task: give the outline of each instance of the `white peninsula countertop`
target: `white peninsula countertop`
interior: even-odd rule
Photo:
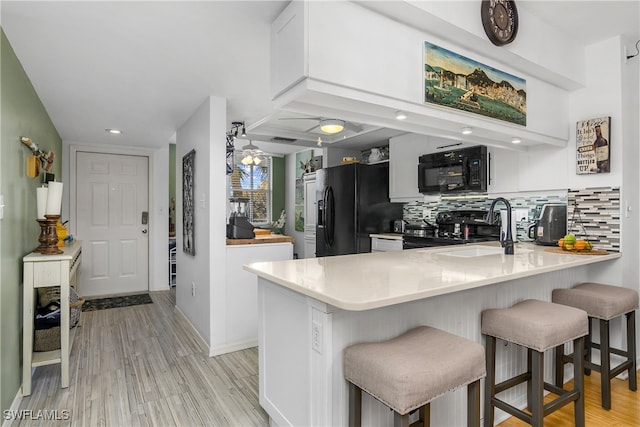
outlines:
[[[557,253],[546,251],[547,247],[522,242],[515,244],[515,255],[505,255],[497,242],[407,250],[394,252],[372,253],[271,262],[258,262],[245,265],[244,269],[281,286],[341,309],[353,311],[368,310],[456,292],[525,277],[619,258],[622,254],[613,252],[605,255],[593,255],[569,253]]]

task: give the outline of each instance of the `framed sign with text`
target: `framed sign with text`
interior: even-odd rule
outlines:
[[[576,131],[576,174],[593,174],[610,172],[610,117],[601,117],[577,122]]]

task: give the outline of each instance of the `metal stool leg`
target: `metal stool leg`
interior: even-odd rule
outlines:
[[[631,365],[628,370],[629,382],[629,389],[633,391],[637,390],[636,356],[636,344],[635,321],[635,310],[626,314],[627,326],[626,324],[627,336],[627,350],[628,358],[631,362]]]
[[[357,386],[350,382],[349,383],[349,427],[361,427],[361,410],[362,390]]]
[[[487,335],[485,344],[486,350],[486,367],[484,411],[484,427],[493,427],[494,421],[493,398],[495,395],[495,364],[496,342],[496,338],[492,336]]]
[[[600,327],[600,355],[601,361],[600,365],[601,381],[602,407],[607,410],[611,409],[611,387],[610,382],[611,380],[610,375],[611,371],[610,360],[610,351],[609,328],[609,321],[600,319],[599,325]]]

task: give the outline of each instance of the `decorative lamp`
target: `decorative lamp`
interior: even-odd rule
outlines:
[[[262,161],[262,157],[265,153],[261,150],[250,141],[249,144],[242,147],[242,156],[241,163],[245,165],[259,165]]]

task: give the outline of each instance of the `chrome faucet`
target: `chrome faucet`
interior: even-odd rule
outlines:
[[[494,208],[497,202],[503,202],[507,209],[507,223],[506,232],[501,237],[501,246],[504,247],[504,253],[508,255],[514,255],[514,245],[512,233],[512,209],[510,203],[505,199],[501,197],[498,197],[491,203],[487,217],[486,223],[490,224],[494,224]]]

